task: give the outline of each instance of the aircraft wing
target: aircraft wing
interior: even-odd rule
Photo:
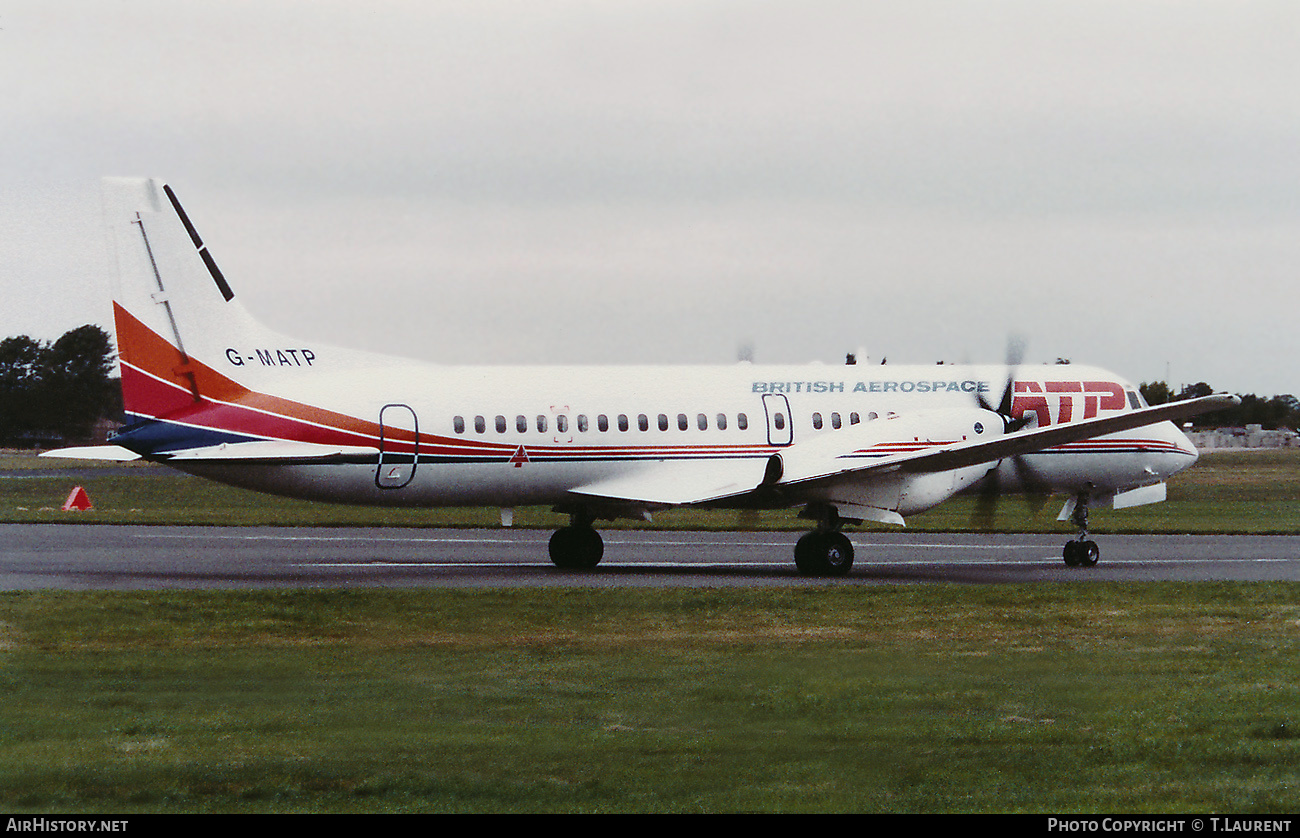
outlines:
[[[769,456],[720,461],[704,460],[656,464],[612,478],[598,481],[570,490],[571,496],[608,505],[643,509],[708,504],[748,495],[765,488],[792,489],[839,480],[861,480],[869,475],[892,472],[915,473],[939,472],[976,465],[1161,422],[1182,419],[1241,403],[1236,396],[1218,395],[1150,407],[1111,416],[1015,432],[984,441],[963,442],[881,457],[839,447],[834,449],[826,447],[836,439],[829,435],[803,445],[817,448],[807,451],[812,456],[802,457],[799,444],[780,450],[779,455],[790,460],[780,479],[772,482]]]
[[[1162,422],[1178,420],[1240,404],[1240,398],[1231,395],[1221,394],[1145,408],[1115,415],[1014,432],[985,441],[964,442],[864,461],[856,452],[841,453],[817,471],[790,476],[781,482],[781,486],[794,486],[851,473],[855,475],[884,471],[900,471],[906,473],[927,473],[957,469],[1035,452],[1072,442],[1090,439]]]

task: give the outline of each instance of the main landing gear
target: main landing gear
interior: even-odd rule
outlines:
[[[556,531],[549,541],[549,552],[552,562],[558,567],[566,569],[590,569],[596,567],[603,555],[603,541],[600,535],[593,527],[594,518],[586,514],[573,513],[570,517],[570,524]]]
[[[1088,538],[1088,504],[1089,496],[1087,492],[1081,492],[1076,496],[1074,509],[1070,519],[1080,530],[1079,537],[1064,544],[1063,558],[1066,565],[1072,567],[1093,567],[1099,562],[1099,547]]]
[[[840,531],[844,523],[833,506],[818,510],[806,509],[802,516],[818,518],[818,526],[816,530],[806,533],[797,541],[794,552],[796,566],[802,575],[812,577],[842,577],[848,574],[853,563],[854,551],[850,540]]]

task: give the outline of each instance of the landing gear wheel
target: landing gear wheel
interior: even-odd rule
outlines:
[[[603,555],[603,541],[599,533],[590,527],[572,525],[556,530],[549,542],[549,552],[552,562],[558,567],[566,569],[590,569],[596,567]]]
[[[1093,567],[1099,562],[1099,549],[1095,542],[1088,540],[1076,540],[1065,543],[1063,557],[1066,565],[1072,567]]]
[[[1080,491],[1075,498],[1075,507],[1071,515],[1071,520],[1079,529],[1079,537],[1065,544],[1063,556],[1066,565],[1072,567],[1091,567],[1097,565],[1099,558],[1099,547],[1088,538],[1088,519],[1089,491]]]
[[[842,577],[848,574],[852,566],[854,553],[852,545],[848,538],[840,532],[814,532],[807,533],[798,540],[795,549],[795,563],[802,575],[813,577]]]

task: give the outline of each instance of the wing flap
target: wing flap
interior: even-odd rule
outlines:
[[[765,456],[722,460],[703,459],[680,462],[661,462],[621,475],[587,484],[570,490],[570,495],[618,505],[633,505],[647,507],[670,507],[704,503],[747,494],[755,490],[762,481],[767,461]]]

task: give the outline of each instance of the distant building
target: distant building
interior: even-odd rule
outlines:
[[[1266,449],[1300,447],[1300,433],[1290,429],[1264,430],[1260,424],[1253,424],[1243,427],[1230,427],[1202,430],[1185,430],[1186,434],[1199,451],[1210,451],[1224,449]]]

